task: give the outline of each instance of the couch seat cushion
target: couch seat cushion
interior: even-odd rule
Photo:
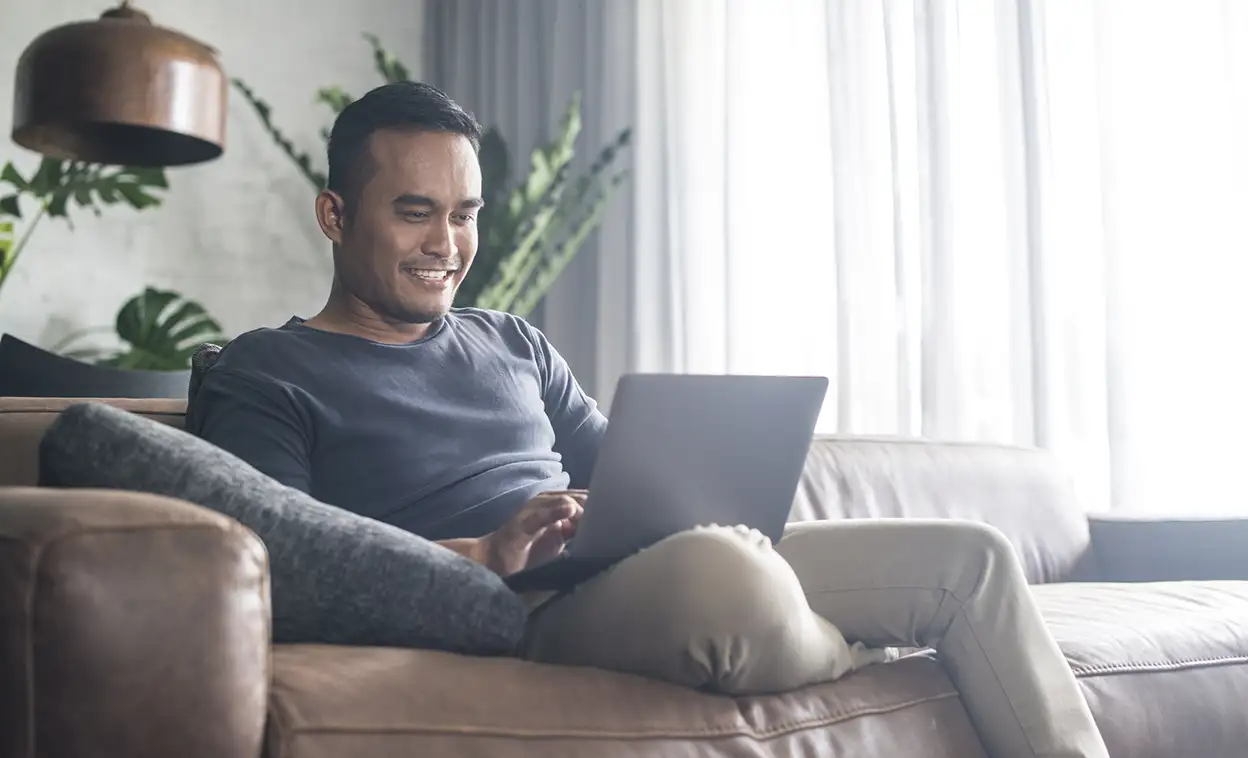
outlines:
[[[441,652],[394,649],[275,645],[266,755],[270,758],[371,758],[375,756],[482,756],[559,758],[563,756],[784,756],[788,757],[912,755],[930,758],[983,758],[983,752],[949,680],[935,661],[922,656],[870,667],[832,683],[777,696],[731,699],[631,676],[592,669],[544,665],[514,659],[470,657]]]
[[[1059,584],[1034,587],[1041,610],[1077,676],[1113,756],[1171,758],[1182,755],[1199,755],[1203,758],[1243,758],[1248,740],[1248,718],[1243,714],[1248,698],[1248,582],[1177,582],[1169,583]]]

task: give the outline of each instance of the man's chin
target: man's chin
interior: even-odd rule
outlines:
[[[410,303],[403,314],[403,321],[412,324],[430,324],[445,316],[451,308],[452,302],[450,299],[436,304],[424,303],[418,305]]]

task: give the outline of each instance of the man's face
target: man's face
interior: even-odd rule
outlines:
[[[322,228],[336,244],[335,263],[337,276],[349,292],[386,320],[408,324],[429,323],[449,311],[457,289],[473,261],[478,242],[476,220],[481,204],[482,188],[478,158],[468,138],[445,132],[408,132],[385,130],[374,133],[369,144],[372,166],[353,206],[337,226],[328,228],[322,212]]]

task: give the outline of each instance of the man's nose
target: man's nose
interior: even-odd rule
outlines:
[[[422,253],[441,258],[451,258],[457,253],[450,218],[431,219],[429,230],[422,244]]]

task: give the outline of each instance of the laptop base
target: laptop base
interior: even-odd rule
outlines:
[[[503,578],[505,584],[514,592],[518,593],[551,591],[556,592],[566,592],[602,573],[623,559],[595,558],[582,558],[564,552],[558,557],[534,567],[528,568]]]

